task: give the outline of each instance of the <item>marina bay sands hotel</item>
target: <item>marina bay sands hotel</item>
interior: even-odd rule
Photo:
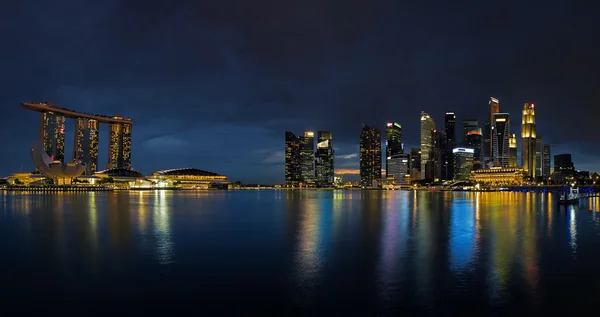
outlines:
[[[56,106],[50,103],[36,103],[22,102],[20,106],[40,113],[39,139],[48,155],[54,160],[65,162],[65,128],[66,118],[74,118],[74,134],[73,161],[87,164],[86,171],[88,175],[98,171],[99,123],[107,123],[109,127],[109,145],[107,169],[120,168],[131,169],[131,132],[133,123],[131,119],[118,116],[108,116],[82,113]]]

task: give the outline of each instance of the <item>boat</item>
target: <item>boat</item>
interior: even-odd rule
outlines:
[[[570,186],[568,194],[567,192],[561,192],[559,198],[558,203],[561,204],[574,204],[578,203],[580,198],[582,198],[582,197],[579,192],[579,188],[571,187]]]

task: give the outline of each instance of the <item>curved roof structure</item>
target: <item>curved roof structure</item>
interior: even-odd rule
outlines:
[[[116,169],[110,169],[99,171],[98,171],[94,174],[101,174],[110,176],[123,177],[142,177],[142,173],[139,172],[132,169],[118,168],[114,168]]]
[[[110,116],[95,114],[90,114],[78,112],[77,111],[56,106],[50,103],[42,103],[20,102],[21,106],[30,110],[41,112],[53,112],[71,118],[85,118],[97,120],[98,122],[107,123],[133,124],[133,121],[131,119],[118,116]]]
[[[176,169],[172,169],[159,171],[155,172],[155,174],[162,175],[184,175],[205,176],[223,176],[216,173],[198,169],[194,168],[180,168]]]
[[[86,164],[76,163],[63,163],[59,161],[52,160],[47,154],[44,149],[41,142],[39,140],[34,143],[34,146],[31,150],[31,157],[34,164],[39,171],[45,176],[52,178],[74,178],[82,175],[86,168]]]

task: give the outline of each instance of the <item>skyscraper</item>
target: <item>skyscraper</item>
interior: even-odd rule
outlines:
[[[476,170],[482,168],[482,128],[477,128],[468,132],[466,136],[465,142],[465,147],[473,149],[473,169]]]
[[[410,168],[411,180],[416,180],[421,179],[421,153],[420,148],[411,148],[410,153]]]
[[[430,171],[427,171],[426,179],[433,179],[434,181],[447,180],[453,178],[449,173],[452,162],[449,157],[452,153],[448,151],[447,138],[445,132],[437,130],[434,130],[433,136],[433,159],[429,161],[433,164],[433,175],[430,175]]]
[[[333,187],[334,183],[334,152],[332,144],[332,136],[331,132],[323,131],[318,131],[318,140],[315,158],[316,185],[319,187]]]
[[[73,161],[85,163],[86,165],[86,173],[91,174],[97,171],[98,163],[98,134],[99,124],[97,120],[86,118],[77,118],[75,121],[75,134],[73,152]]]
[[[542,171],[542,175],[546,180],[549,176],[550,178],[551,154],[551,145],[549,144],[544,144],[543,147],[543,152],[542,157],[543,155],[543,162],[542,160],[543,166]]]
[[[314,165],[315,161],[314,138],[314,132],[306,131],[303,136],[300,140],[300,146],[301,168],[302,182],[306,184],[314,185],[315,181],[315,169]]]
[[[453,148],[452,152],[454,157],[454,163],[455,165],[454,170],[456,171],[454,177],[455,180],[467,180],[470,178],[473,167],[474,153],[474,149],[466,148],[463,147]]]
[[[113,124],[109,124],[109,155],[107,169],[114,169],[118,168],[125,169],[131,169],[131,124],[111,123]]]
[[[489,107],[489,119],[484,128],[484,147],[485,145],[484,154],[484,162],[485,168],[490,163],[494,163],[493,152],[493,135],[492,128],[493,130],[495,125],[494,118],[494,114],[499,113],[499,100],[491,96],[488,103]]]
[[[360,183],[363,188],[372,188],[374,181],[381,179],[381,134],[378,129],[363,125],[360,137]]]
[[[463,129],[462,132],[462,142],[466,145],[465,141],[467,140],[467,136],[469,132],[473,131],[479,128],[479,125],[478,120],[474,119],[463,119],[462,122]]]
[[[559,183],[563,183],[568,181],[572,181],[574,177],[576,172],[572,161],[571,154],[562,154],[554,156],[554,171],[552,177],[555,182]]]
[[[294,187],[298,186],[301,181],[301,171],[300,164],[301,160],[300,153],[300,138],[291,132],[286,130],[285,135],[285,182],[287,186]]]
[[[493,162],[495,166],[500,167],[509,167],[509,154],[510,118],[508,113],[495,113],[493,117],[494,125],[492,129],[492,143]]]
[[[485,168],[489,167],[489,164],[492,160],[492,154],[491,149],[492,145],[490,133],[491,133],[491,126],[489,120],[486,120],[482,133],[483,137],[482,144],[482,167]]]
[[[394,178],[396,184],[405,183],[405,176],[410,174],[410,154],[397,154],[392,156],[387,160],[388,164],[388,174],[386,174],[386,178]]]
[[[521,163],[524,170],[529,177],[536,177],[536,160],[535,156],[536,152],[536,134],[535,115],[534,104],[525,103],[522,113],[521,136],[522,140],[521,153]]]
[[[390,160],[392,156],[395,156],[403,153],[402,136],[402,129],[400,124],[396,122],[389,122],[386,126],[386,177],[389,175],[388,160]]]
[[[452,112],[447,112],[445,116],[444,126],[445,130],[444,129],[446,140],[446,149],[444,149],[443,158],[442,171],[442,178],[446,180],[453,178],[453,171],[454,167],[453,160],[454,157],[452,151],[458,144],[456,133],[456,115]]]
[[[543,162],[543,143],[541,135],[537,135],[536,139],[535,154],[536,178],[542,176]]]
[[[509,167],[517,167],[518,163],[517,162],[517,141],[516,134],[511,134],[509,141]]]
[[[421,159],[421,179],[426,179],[429,173],[430,176],[433,175],[433,170],[428,170],[428,164],[434,159],[433,154],[433,135],[435,128],[435,124],[432,118],[426,113],[422,111],[421,113],[420,130]]]
[[[46,152],[51,159],[55,160],[64,161],[65,131],[65,117],[52,112],[41,112],[41,121],[39,134],[39,138]]]

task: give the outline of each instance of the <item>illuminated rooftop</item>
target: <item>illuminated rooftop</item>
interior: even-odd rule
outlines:
[[[198,169],[194,168],[177,168],[179,169],[175,169],[163,170],[155,172],[154,174],[163,175],[184,175],[205,176],[223,176],[216,173]]]
[[[97,114],[91,114],[79,112],[75,111],[75,110],[63,108],[49,103],[42,103],[20,102],[21,106],[30,110],[41,112],[53,112],[71,118],[84,118],[93,119],[103,123],[118,123],[133,124],[133,121],[131,119],[118,116],[109,116]]]

